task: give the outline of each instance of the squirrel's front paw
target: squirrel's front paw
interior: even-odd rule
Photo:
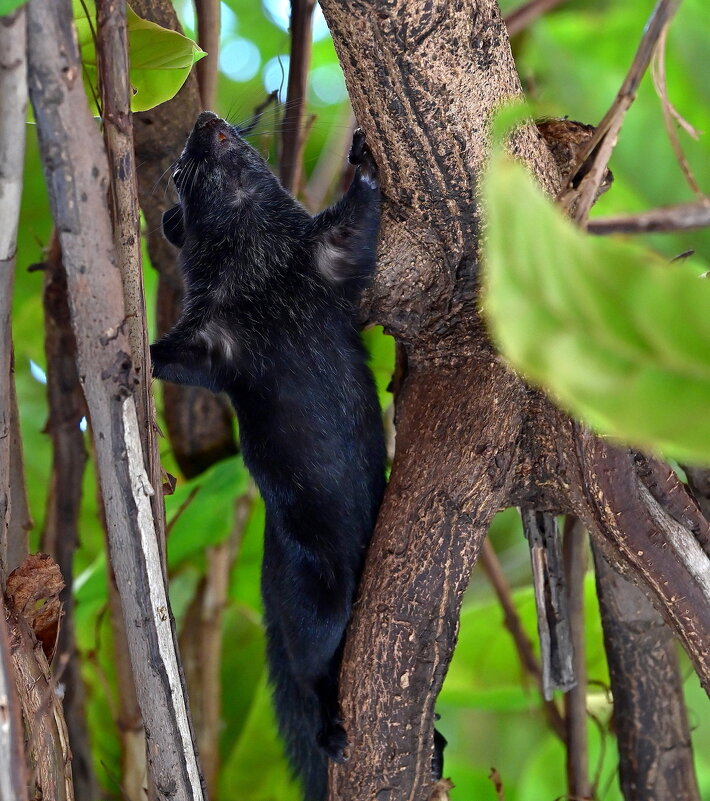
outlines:
[[[361,173],[372,180],[376,179],[377,173],[377,167],[372,156],[372,154],[365,140],[365,136],[362,129],[358,128],[354,130],[352,143],[348,158],[350,163],[360,168]]]
[[[339,721],[334,719],[321,729],[317,738],[318,744],[325,752],[331,760],[337,763],[344,763],[348,758],[344,752],[348,745],[346,732]]]

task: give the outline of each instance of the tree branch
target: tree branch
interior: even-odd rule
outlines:
[[[280,178],[284,188],[295,194],[299,187],[303,148],[305,144],[305,133],[303,129],[303,118],[306,100],[307,80],[311,54],[312,22],[315,0],[291,0],[291,48],[288,78],[287,102],[283,120],[280,161]]]
[[[198,44],[208,55],[199,60],[196,65],[202,109],[213,109],[215,105],[216,93],[219,74],[220,24],[220,0],[195,0],[195,8],[197,23]]]
[[[11,317],[16,251],[16,241],[23,181],[27,95],[26,69],[26,16],[24,8],[20,8],[11,14],[0,19],[0,153],[0,282],[0,590],[4,587],[6,576],[14,566],[9,564],[10,551],[16,548],[16,543],[9,542],[19,534],[16,528],[11,532],[12,520],[17,518],[17,510],[12,508],[12,493],[25,485],[22,480],[19,488],[11,486],[11,463],[13,456],[12,440],[17,432],[17,417],[13,407],[14,388]]]
[[[28,801],[28,786],[27,767],[24,749],[24,741],[20,707],[16,684],[16,676],[11,656],[8,622],[9,614],[4,601],[3,593],[0,593],[0,709],[2,709],[2,724],[0,728],[0,800],[5,801]]]
[[[634,215],[590,219],[587,225],[587,229],[591,234],[604,235],[616,233],[626,233],[637,234],[659,232],[669,232],[695,229],[710,226],[710,202],[698,202],[654,209]]]
[[[643,592],[624,579],[609,566],[596,547],[594,551],[598,594],[614,703],[614,720],[620,757],[619,780],[626,801],[699,801],[699,793],[694,771],[690,735],[683,697],[683,690],[672,634]]]
[[[68,0],[30,0],[28,7],[30,89],[53,216],[58,230],[67,276],[79,365],[91,419],[98,469],[106,513],[112,563],[116,571],[138,695],[145,723],[153,778],[158,795],[177,801],[202,799],[202,790],[179,668],[150,501],[154,491],[145,472],[133,391],[136,380],[126,333],[121,280],[116,266],[112,231],[106,203],[108,169],[100,138],[86,101]]]

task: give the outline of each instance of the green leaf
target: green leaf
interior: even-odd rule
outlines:
[[[224,541],[229,535],[234,524],[234,508],[236,500],[247,489],[248,475],[240,455],[221,461],[199,476],[180,485],[172,496],[166,497],[166,516],[169,522],[169,564],[172,570],[184,560],[197,553],[201,553],[206,546]]]
[[[691,264],[671,265],[643,247],[622,240],[590,237],[581,232],[546,198],[522,166],[498,153],[486,175],[484,193],[489,218],[485,251],[486,273],[483,309],[493,336],[505,357],[532,383],[544,388],[571,414],[584,420],[598,431],[634,445],[695,463],[710,462],[710,417],[707,413],[710,387],[710,285]]]
[[[17,8],[24,4],[25,0],[0,0],[0,17],[7,15],[14,11]]]
[[[129,6],[127,12],[127,23],[130,65],[130,81],[132,89],[131,109],[135,112],[149,109],[174,97],[182,86],[195,62],[206,55],[195,42],[179,33],[138,17]],[[97,60],[94,40],[96,11],[93,0],[72,0],[87,93],[90,98],[98,98]]]

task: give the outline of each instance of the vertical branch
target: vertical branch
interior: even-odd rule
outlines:
[[[584,582],[586,567],[586,533],[578,521],[568,516],[565,523],[563,549],[567,587],[567,596],[573,654],[573,670],[576,683],[565,695],[566,751],[568,791],[569,798],[580,799],[592,798],[591,787],[589,781],[588,762],[587,711],[586,705],[587,679],[585,651]]]
[[[145,469],[133,390],[137,382],[124,327],[126,320],[121,279],[117,270],[112,231],[107,205],[108,167],[101,140],[89,110],[81,79],[81,70],[68,0],[30,0],[28,7],[30,97],[33,104],[50,201],[66,267],[73,326],[77,342],[78,365],[89,410],[108,529],[111,560],[116,573],[137,692],[145,724],[151,772],[157,796],[176,801],[201,801],[203,794],[179,664],[150,500],[154,492]]]
[[[13,394],[11,313],[16,253],[16,240],[19,217],[24,161],[25,125],[27,101],[26,56],[26,16],[24,8],[20,8],[6,17],[0,17],[0,154],[0,258],[0,587],[4,587],[6,576],[9,571],[8,558],[10,527],[13,515],[10,476],[12,455],[11,434],[16,423],[16,415],[13,411]]]
[[[43,301],[45,317],[45,345],[49,417],[46,429],[52,439],[52,472],[40,549],[51,555],[59,566],[65,585],[60,596],[64,610],[57,646],[58,658],[63,660],[62,681],[64,688],[63,706],[72,752],[72,771],[76,801],[91,801],[97,797],[98,789],[93,771],[88,733],[84,710],[84,690],[74,632],[73,557],[78,544],[79,518],[84,470],[87,457],[80,422],[86,411],[76,366],[76,342],[71,326],[65,271],[62,263],[58,237],[55,230],[45,264]]]
[[[620,759],[620,785],[626,801],[699,801],[699,793],[694,772],[690,735],[683,697],[682,685],[672,633],[644,593],[611,568],[595,544],[593,548],[599,601],[614,704],[614,716]]]
[[[568,691],[575,683],[569,615],[565,586],[565,576],[558,530],[555,518],[552,514],[528,509],[520,509],[524,532],[529,544],[535,596],[542,665],[542,685],[544,697],[550,701],[554,689]]]
[[[289,192],[296,193],[299,185],[303,150],[305,139],[302,129],[306,97],[307,81],[311,52],[312,22],[315,0],[291,0],[291,48],[288,79],[287,103],[283,121],[282,142],[280,164],[280,178],[283,185]]]
[[[33,523],[30,513],[24,470],[24,461],[15,383],[11,379],[10,386],[10,506],[11,512],[7,534],[7,563],[9,572],[21,564],[28,552],[28,532],[33,528]]]
[[[19,700],[15,683],[15,674],[10,652],[10,644],[7,620],[8,613],[4,601],[2,592],[0,594],[0,801],[28,801],[27,789],[28,783]]]
[[[165,523],[162,493],[162,477],[154,423],[155,414],[150,389],[150,365],[140,242],[140,220],[136,178],[132,117],[130,109],[130,92],[125,0],[97,0],[97,46],[105,141],[110,173],[110,196],[115,251],[123,285],[128,340],[138,379],[134,392],[145,465],[154,493],[151,497],[151,505],[159,542],[164,550]]]
[[[201,104],[203,109],[214,109],[217,88],[220,39],[220,0],[195,0],[195,7],[197,23],[198,44],[208,55],[196,63]]]

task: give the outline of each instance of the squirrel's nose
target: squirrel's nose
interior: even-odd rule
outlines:
[[[220,118],[214,112],[208,111],[203,111],[198,117],[196,123],[196,127],[202,129],[210,123]]]

